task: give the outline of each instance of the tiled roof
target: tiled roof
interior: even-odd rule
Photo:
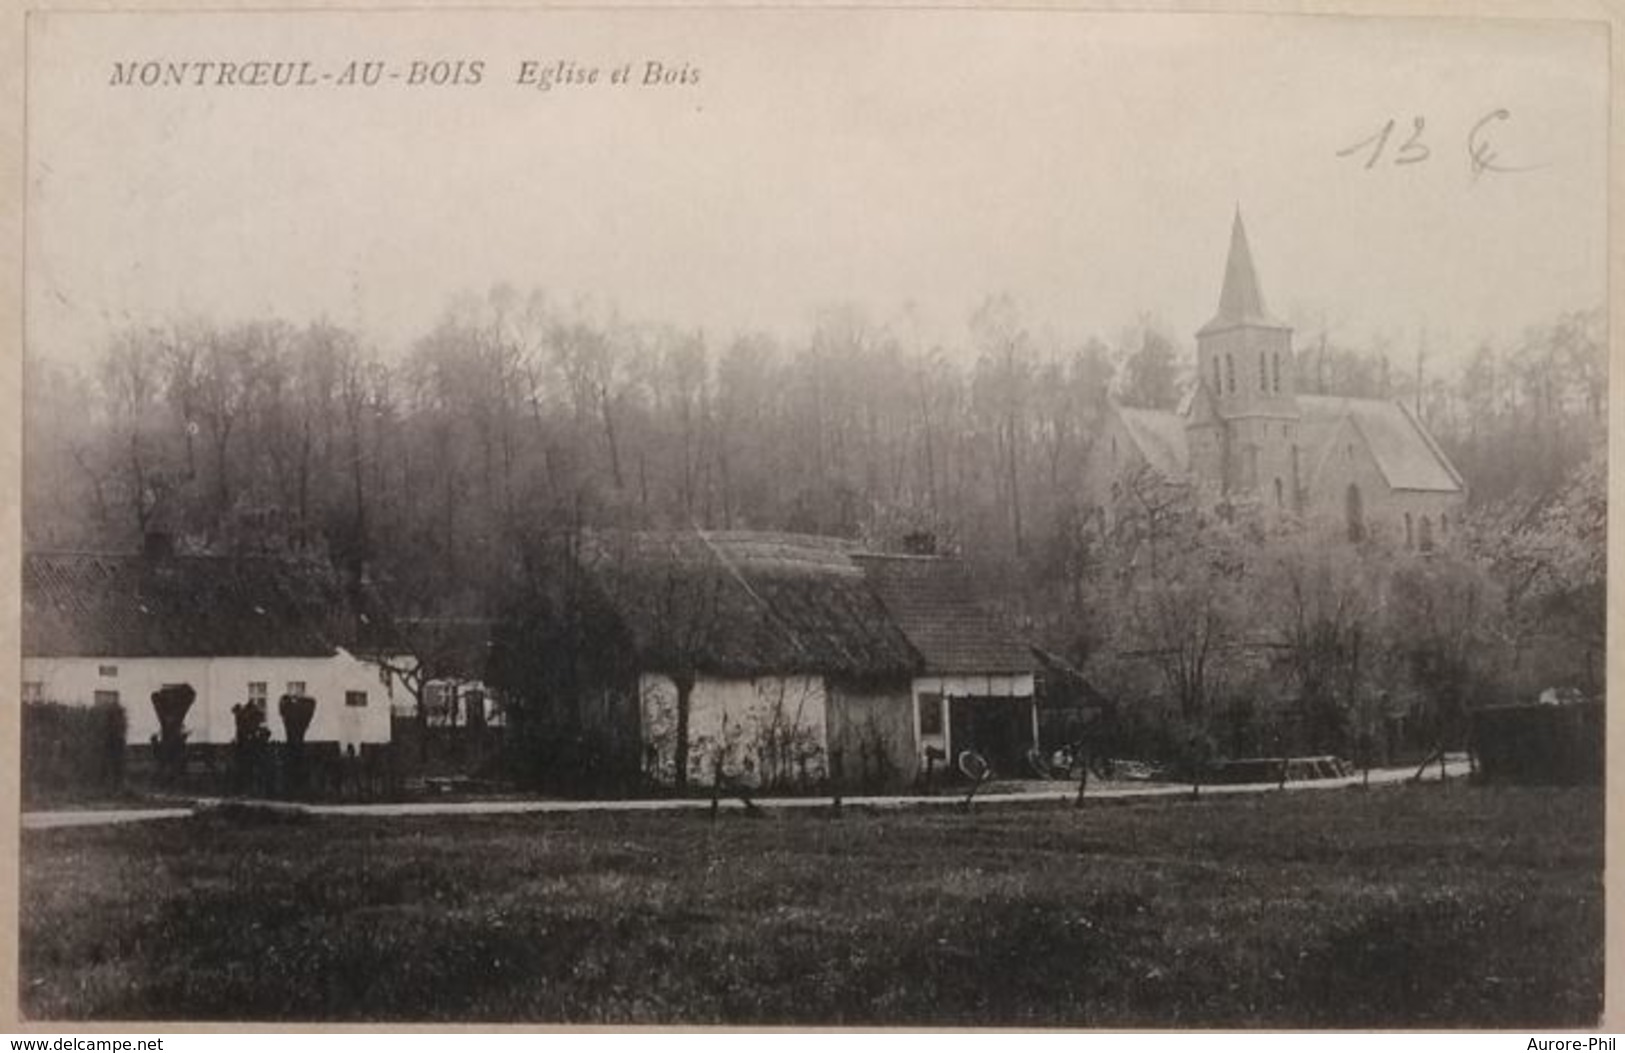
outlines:
[[[974,586],[959,560],[941,557],[859,554],[852,557],[863,569],[866,579],[924,661],[926,673],[934,674],[1017,674],[1034,672],[1037,662],[1029,647],[1008,631],[979,603]]]
[[[22,570],[22,643],[25,656],[104,657],[328,656],[336,651],[323,617],[335,606],[332,585],[322,575],[273,559],[194,556],[155,557],[77,553],[36,553],[24,555]]]

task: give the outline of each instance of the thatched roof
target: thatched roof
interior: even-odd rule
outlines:
[[[641,662],[650,667],[691,669],[722,675],[816,673],[861,676],[907,675],[917,669],[920,659],[867,584],[843,541],[790,535],[737,532],[629,532],[594,534],[583,543],[582,564],[632,640]]]
[[[714,674],[743,676],[806,673],[871,677],[926,674],[1031,672],[1033,656],[981,608],[958,560],[941,557],[889,557],[863,552],[856,542],[775,532],[690,532],[595,533],[584,543],[582,562],[631,638],[641,662],[650,667],[689,667]]]

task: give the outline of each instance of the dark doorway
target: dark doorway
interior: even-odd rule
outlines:
[[[1008,778],[1021,776],[1025,770],[1024,757],[1033,746],[1032,699],[1004,697],[960,697],[950,699],[950,745],[955,756],[967,749],[975,750],[988,762],[996,776]]]

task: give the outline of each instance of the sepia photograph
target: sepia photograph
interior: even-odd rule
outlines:
[[[1610,49],[1607,21],[967,8],[759,7],[29,11],[25,35],[17,1006],[22,1022],[748,1028],[1595,1029],[1603,1018]]]

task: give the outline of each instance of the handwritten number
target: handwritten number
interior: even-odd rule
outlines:
[[[1394,164],[1399,165],[1409,164],[1425,161],[1430,155],[1431,151],[1426,145],[1420,142],[1425,122],[1423,117],[1418,116],[1413,119],[1413,134],[1400,146]]]
[[[1337,157],[1345,157],[1355,154],[1370,144],[1376,143],[1370,157],[1363,166],[1367,169],[1374,167],[1378,161],[1395,126],[1394,120],[1390,119],[1378,133],[1351,146],[1337,152]]]
[[[1541,165],[1514,166],[1502,162],[1491,140],[1491,126],[1510,120],[1511,112],[1503,107],[1488,113],[1473,125],[1466,138],[1466,146],[1471,173],[1474,179],[1484,173],[1507,173],[1527,171],[1545,166]],[[1371,170],[1382,161],[1397,123],[1391,118],[1375,134],[1337,152],[1337,157],[1351,157],[1370,150],[1362,166]],[[1427,161],[1431,156],[1431,148],[1422,141],[1426,123],[1422,115],[1412,117],[1412,132],[1391,154],[1393,166],[1409,165]]]

